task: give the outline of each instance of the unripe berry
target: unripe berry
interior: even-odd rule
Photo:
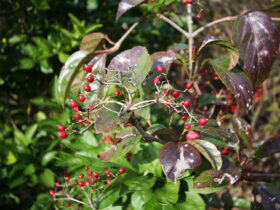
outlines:
[[[70,105],[72,108],[73,108],[77,107],[77,102],[73,100],[71,100]]]
[[[119,170],[119,174],[120,172],[121,174],[125,172],[125,169],[124,168],[120,168]]]
[[[156,77],[154,80],[154,84],[158,84],[160,79],[158,78],[160,77]]]
[[[190,101],[189,100],[185,100],[183,103],[183,104],[185,107],[189,107],[190,105]]]
[[[188,129],[187,130],[191,128],[191,124],[187,123],[184,125],[184,129]]]
[[[165,91],[164,89],[164,92],[165,96],[169,96],[170,92],[166,89]]]
[[[188,120],[187,119],[187,116],[183,115],[185,116],[181,116],[181,120],[184,121]]]
[[[179,94],[179,92],[175,90],[172,94],[172,95],[174,98],[178,98]]]
[[[114,92],[114,94],[117,98],[120,94],[120,92],[117,88]]]
[[[54,190],[50,190],[49,193],[52,197],[53,196],[55,195],[55,191]]]
[[[163,67],[162,69],[161,65],[159,65],[156,67],[156,70],[160,75],[163,71]]]
[[[72,116],[77,120],[79,120],[80,116],[80,115],[76,113]]]
[[[66,182],[69,182],[70,181],[70,177],[66,176],[65,179]]]
[[[61,131],[59,133],[58,132],[59,138],[63,139],[67,137],[67,133],[65,131]]]
[[[202,18],[202,14],[201,13],[197,13],[196,16],[197,20],[198,19]]]
[[[192,88],[193,84],[192,82],[188,82],[186,85],[186,89],[188,90]]]
[[[60,183],[58,182],[56,182],[55,185],[57,188],[60,187]]]
[[[106,168],[104,171],[105,174],[110,174],[110,173]]]
[[[90,65],[86,64],[84,66],[84,70],[89,73],[90,72],[92,71],[92,67]]]
[[[80,102],[84,102],[85,100],[85,96],[83,95],[79,95],[79,98]]]
[[[84,182],[82,181],[80,181],[79,184],[80,187],[84,187]]]
[[[203,125],[207,124],[207,119],[203,117],[202,117],[198,119],[198,123],[199,125]]]
[[[81,179],[85,178],[84,177],[84,174],[80,174],[79,177]]]
[[[91,87],[89,85],[85,85],[87,86],[84,86],[84,90],[87,92],[90,92],[91,91]]]
[[[87,78],[87,80],[90,84],[91,83],[94,81],[94,77],[91,75],[90,74]]]
[[[65,127],[64,126],[60,124],[60,125],[57,126],[57,129],[60,131],[65,131]]]

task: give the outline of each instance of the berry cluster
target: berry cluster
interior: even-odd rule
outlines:
[[[69,201],[78,203],[82,203],[78,199],[79,195],[80,197],[86,196],[90,205],[93,205],[93,198],[94,192],[98,190],[102,190],[105,186],[110,184],[116,177],[125,172],[125,168],[120,168],[116,174],[112,172],[107,169],[104,170],[104,174],[98,173],[99,172],[94,172],[86,165],[84,169],[86,172],[72,178],[68,177],[65,171],[64,181],[64,185],[57,181],[55,184],[55,190],[50,190],[49,193],[54,199],[54,200],[59,202],[63,200],[63,201]],[[72,203],[67,202],[66,207],[70,207]],[[81,191],[85,193],[80,195]],[[77,190],[77,185],[79,187]],[[90,194],[90,196],[87,195]]]

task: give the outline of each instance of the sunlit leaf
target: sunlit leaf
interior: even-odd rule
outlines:
[[[179,178],[184,174],[186,170],[194,168],[200,165],[201,161],[201,157],[200,154],[197,149],[196,149],[191,145],[187,143],[177,143],[169,142],[165,144],[164,144],[160,151],[159,157],[160,161],[160,163],[167,178],[176,183]]]
[[[143,0],[121,0],[119,4],[116,17],[116,21],[118,21],[119,18],[126,12],[132,8],[138,5],[143,2],[145,1]]]
[[[80,50],[84,50],[88,51],[93,52],[98,48],[102,46],[105,42],[105,36],[104,34],[99,32],[94,32],[96,33],[91,33],[85,36],[82,40],[80,46]]]
[[[278,51],[279,44],[278,39],[278,30],[276,25],[269,16],[262,12],[257,11],[253,11],[243,15],[240,15],[236,21],[234,29],[233,39],[234,43],[239,49],[240,54],[240,58],[243,63],[243,67],[242,67],[251,80],[254,87],[257,87],[269,76],[273,62]]]
[[[164,186],[156,189],[155,193],[155,197],[160,203],[165,204],[175,204],[177,201],[179,197],[179,194],[178,194],[180,186],[180,182],[175,183],[168,181],[167,181]]]

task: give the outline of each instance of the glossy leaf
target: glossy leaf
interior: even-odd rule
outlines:
[[[156,178],[151,176],[145,176],[134,173],[130,173],[126,175],[124,179],[124,183],[128,188],[129,191],[138,191],[151,189],[154,185],[156,181]]]
[[[95,129],[97,133],[108,133],[114,128],[118,125],[122,123],[126,123],[128,120],[131,114],[131,113],[126,114],[120,117],[117,113],[110,111],[112,110],[118,112],[119,112],[120,107],[118,105],[114,104],[110,104],[110,105],[105,106],[111,110],[109,110],[104,108],[99,111],[98,114],[97,118],[95,122]]]
[[[60,103],[64,108],[64,103],[68,92],[73,81],[80,69],[84,63],[89,60],[92,55],[87,51],[78,51],[71,55],[62,68],[58,80],[58,88],[59,98]]]
[[[126,12],[136,6],[145,1],[143,0],[121,0],[119,4],[116,17],[116,21],[118,21],[119,18]]]
[[[184,174],[186,170],[194,168],[200,165],[201,161],[201,157],[200,154],[197,149],[196,149],[191,145],[187,143],[177,143],[169,142],[165,144],[164,144],[160,151],[159,157],[161,166],[167,178],[176,183],[179,178]]]
[[[239,53],[238,49],[233,46],[230,42],[222,40],[220,40],[213,36],[210,36],[203,40],[203,42],[199,49],[198,48],[197,54],[199,55],[202,49],[203,49],[206,47],[213,45],[217,45],[222,47],[226,49],[229,53],[230,59],[230,63],[228,67],[229,70],[235,67],[238,62],[239,58]]]
[[[177,135],[174,131],[173,129],[168,128],[163,125],[159,124],[155,124],[151,126],[153,127],[149,127],[147,131],[150,134],[163,140],[167,142],[172,141],[177,141],[179,137]]]
[[[230,61],[228,57],[213,59],[211,63],[214,69],[219,76],[219,77],[226,87],[235,95],[236,99],[240,101],[242,105],[245,110],[249,109],[250,111],[252,104],[252,97],[254,93],[252,87],[251,82],[243,71],[239,69],[235,68],[229,71],[228,70],[229,63]]]
[[[195,140],[193,141],[188,141],[189,144],[193,145],[196,149],[200,151],[203,156],[211,163],[212,167],[216,170],[220,170],[222,163],[221,153],[220,152],[215,145],[207,141],[203,140]]]
[[[279,152],[280,152],[280,136],[275,136],[264,142],[260,147],[255,150],[254,155],[254,156],[258,158],[262,158],[273,154]]]
[[[140,136],[141,135],[137,136],[134,134],[130,134],[132,135],[127,135],[127,137],[122,139],[120,143],[116,145],[115,145],[108,150],[98,155],[98,158],[103,161],[106,162],[112,162],[119,159],[128,152],[140,141],[142,137]]]
[[[131,203],[133,207],[133,209],[140,209],[138,210],[142,209],[142,206],[150,200],[153,196],[153,191],[151,190],[146,190],[144,191],[138,191],[133,193],[131,199]]]
[[[164,186],[156,189],[155,193],[155,197],[158,201],[159,203],[166,204],[175,204],[177,201],[179,197],[178,193],[179,191],[180,186],[180,182],[175,183],[175,184],[169,181],[167,181]]]
[[[148,122],[150,122],[151,113],[151,109],[150,106],[145,107],[140,109],[135,110],[134,112],[135,116],[143,119],[147,121]],[[133,101],[133,105],[143,101],[143,99],[139,98],[140,99],[136,99]]]
[[[262,200],[262,205],[264,208],[265,209],[280,209],[280,193],[279,189],[275,189],[271,184],[262,183],[258,183],[258,190],[261,196]]]
[[[184,210],[204,210],[206,209],[206,205],[204,201],[200,195],[196,192],[190,191],[186,192],[185,193],[186,200],[184,202],[180,203],[177,204],[177,208],[175,209]]]
[[[82,40],[80,46],[80,50],[84,50],[88,51],[93,52],[98,48],[99,48],[104,44],[105,40],[105,36],[104,34],[99,32],[94,32],[96,33],[91,33],[85,36]]]
[[[152,66],[152,60],[146,48],[139,46],[132,49],[122,52],[113,58],[110,63],[108,67],[108,77],[110,76],[114,76],[121,77],[118,75],[122,74],[122,77],[123,81],[127,86],[130,90],[135,91],[137,90],[146,77],[150,70]]]
[[[234,44],[239,48],[240,54],[240,58],[243,63],[243,68],[244,70],[251,80],[255,88],[259,86],[269,75],[273,62],[278,51],[279,44],[278,39],[278,30],[276,25],[269,16],[262,12],[257,11],[253,11],[248,13],[244,15],[239,16],[235,24],[233,38]]]

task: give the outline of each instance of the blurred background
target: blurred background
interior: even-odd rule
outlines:
[[[52,201],[48,193],[48,189],[54,186],[55,175],[62,174],[67,167],[75,162],[81,166],[85,164],[85,160],[78,162],[69,152],[69,148],[62,144],[58,138],[56,126],[61,123],[66,124],[70,121],[71,115],[70,109],[63,109],[58,106],[56,84],[60,70],[69,55],[78,49],[81,39],[90,32],[99,31],[109,36],[111,40],[117,41],[129,26],[134,22],[151,7],[150,1],[128,12],[116,23],[115,18],[119,0],[1,0],[0,5],[0,144],[0,209],[49,209]],[[279,134],[280,126],[280,72],[280,55],[277,56],[270,78],[265,81],[255,98],[255,104],[252,110],[246,118],[252,125],[255,147],[271,136]],[[148,17],[127,39],[124,43],[121,50],[130,48],[137,45],[145,45],[151,53],[156,51],[165,50],[176,43],[186,43],[185,39],[176,31],[162,21],[152,17]],[[201,12],[203,17],[199,20],[195,19],[195,27],[205,24],[211,20],[230,15],[237,15],[248,9],[265,9],[272,8],[268,11],[271,16],[279,14],[280,1],[266,0],[200,0],[194,7],[194,13]],[[232,29],[232,23],[223,23],[213,28],[204,31],[196,41],[197,46],[205,36],[214,35],[221,39],[230,40]],[[279,157],[275,156],[269,165],[265,161],[254,164],[255,170],[261,170],[265,172],[276,172],[279,168]],[[168,14],[180,27],[187,28],[184,12],[178,7],[173,8],[181,13],[177,15],[172,13]],[[80,136],[79,138],[82,143],[87,136]],[[241,193],[242,189],[238,185],[236,189]],[[172,11],[172,7],[167,7],[167,11]],[[158,9],[160,13],[165,7]]]

